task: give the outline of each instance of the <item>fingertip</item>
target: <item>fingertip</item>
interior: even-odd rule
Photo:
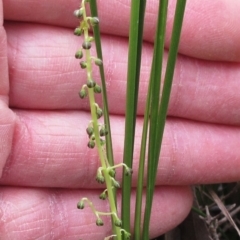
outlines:
[[[190,187],[186,186],[163,186],[159,187],[156,187],[153,202],[153,208],[151,220],[151,238],[157,237],[166,232],[172,229],[181,223],[187,216],[191,208],[193,200],[193,196]]]
[[[217,61],[223,61],[240,62],[240,50],[239,43],[240,33],[238,25],[240,20],[239,16],[240,5],[240,1],[231,1],[231,4],[228,0],[214,1],[200,1],[197,0],[193,1],[188,1],[186,5],[186,9],[182,31],[181,40],[179,50],[182,54],[203,59]],[[168,41],[167,45],[169,45],[169,33],[168,36]]]
[[[6,104],[0,101],[0,176],[2,175],[2,171],[8,157],[10,153],[12,144],[14,130],[15,120],[15,114],[8,108]]]

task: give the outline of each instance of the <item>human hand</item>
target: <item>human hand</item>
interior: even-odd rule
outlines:
[[[77,23],[71,14],[79,4],[77,0],[59,2],[54,0],[34,1],[4,0],[3,5],[8,43],[6,48],[6,36],[2,27],[0,35],[1,39],[0,64],[1,72],[0,89],[1,93],[0,132],[1,145],[0,165],[2,170],[0,202],[1,239],[86,239],[103,239],[110,231],[110,222],[106,219],[104,228],[96,228],[94,215],[87,209],[81,212],[76,209],[76,203],[84,196],[88,196],[94,203],[97,209],[108,211],[107,203],[99,200],[100,186],[94,181],[98,164],[98,158],[94,150],[90,150],[86,147],[87,137],[85,131],[89,118],[87,102],[78,98],[78,92],[85,80],[85,73],[79,69],[78,62],[72,57],[82,42],[71,33]],[[236,181],[240,179],[238,142],[240,135],[239,87],[238,80],[240,74],[239,65],[240,55],[238,21],[239,4],[236,0],[231,6],[228,1],[202,2],[191,0],[187,5],[180,49],[180,54],[176,69],[172,94],[157,178],[157,185],[153,208],[151,236],[157,236],[173,227],[183,220],[191,206],[192,197],[189,188],[183,186],[192,184]],[[128,6],[125,0],[111,2],[99,1],[99,16],[103,33],[109,33],[102,38],[105,70],[107,79],[115,159],[122,162],[126,74],[128,19]],[[136,134],[136,153],[134,157],[134,168],[136,173],[141,130],[141,124],[151,61],[150,52],[154,35],[154,25],[156,5],[155,1],[148,7],[145,43],[141,80],[138,118]],[[170,12],[168,24],[172,22],[172,16]],[[133,174],[133,180],[136,185],[136,174]],[[7,109],[8,97],[11,110]],[[172,13],[172,1],[169,9]],[[8,54],[8,70],[7,67],[7,50]]]

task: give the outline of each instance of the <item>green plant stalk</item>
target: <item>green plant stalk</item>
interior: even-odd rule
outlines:
[[[157,117],[157,128],[154,128],[155,133],[155,137],[153,139],[154,148],[151,154],[149,154],[149,161],[147,183],[147,187],[146,206],[144,220],[143,235],[143,239],[148,239],[149,233],[149,227],[152,204],[154,189],[156,178],[157,169],[162,141],[163,134],[167,113],[172,83],[177,54],[180,37],[181,30],[185,8],[186,0],[178,0],[177,3],[172,34],[170,47],[169,51],[168,60],[165,76],[164,85],[160,102],[160,105]]]
[[[115,199],[112,188],[112,181],[109,175],[108,170],[109,164],[103,153],[104,153],[104,149],[102,145],[101,144],[99,132],[99,124],[96,113],[96,107],[95,96],[93,88],[88,88],[88,94],[89,98],[91,115],[92,121],[92,126],[93,126],[96,145],[98,152],[102,168],[102,172],[104,176],[108,194],[108,198],[110,207],[110,210],[112,214],[112,216],[118,216],[117,211]],[[87,70],[87,78],[88,80],[92,80],[92,63],[91,54],[89,49],[86,49],[85,52],[86,56]],[[85,4],[84,0],[83,0],[82,4],[83,14],[83,20],[87,26],[83,28],[84,34],[84,39],[86,42],[89,41],[88,27],[87,20],[85,5]],[[121,229],[118,227],[114,228],[117,239],[120,240],[121,238]]]
[[[115,165],[114,164],[114,160],[112,144],[111,131],[109,115],[108,102],[107,96],[106,83],[104,70],[104,66],[103,64],[99,66],[102,88],[103,104],[103,108],[104,120],[105,126],[108,132],[109,133],[105,136],[106,144],[106,148],[107,158],[110,165],[111,166]],[[99,24],[93,26],[93,31],[96,49],[97,53],[97,57],[103,61],[105,61],[103,59],[101,43],[100,31]],[[90,7],[91,15],[94,16],[98,16],[97,4],[96,0],[91,0],[89,3]],[[113,189],[113,192],[115,200],[115,204],[117,207],[116,191],[117,190]],[[112,228],[113,232],[116,232],[116,227],[113,223],[114,220],[112,216]]]
[[[142,205],[143,187],[145,167],[146,148],[148,132],[148,126],[150,107],[150,97],[147,98],[147,99],[144,117],[144,121],[142,133],[141,146],[139,162],[137,182],[136,197],[135,215],[134,222],[134,232],[133,239],[141,239],[141,227]],[[148,95],[150,95],[151,90],[151,86],[149,83]]]
[[[144,15],[145,10],[146,0],[132,0],[131,5],[131,15],[130,20],[129,41],[128,64],[127,82],[126,105],[125,130],[124,151],[123,161],[128,167],[132,168],[132,164],[134,145],[135,129],[137,106],[138,92],[141,60],[142,42]],[[122,215],[123,227],[126,231],[130,231],[130,203],[131,187],[132,177],[125,177],[125,171],[123,171],[122,190]]]
[[[158,113],[160,97],[160,90],[162,70],[163,59],[164,51],[164,46],[166,27],[167,14],[168,0],[161,0],[159,3],[158,17],[156,30],[156,34],[154,44],[154,50],[150,80],[150,83],[152,86],[149,98],[151,99],[150,102],[151,106],[150,121],[149,144],[148,153],[148,158],[147,181],[147,194],[145,210],[144,218],[143,233],[143,239],[149,236],[149,225],[151,213],[151,201],[152,201],[150,193],[154,191],[155,182],[153,176],[154,178],[153,172],[157,166],[156,158],[154,160],[154,153],[159,146],[156,141],[156,137],[158,124],[157,117],[158,119]]]

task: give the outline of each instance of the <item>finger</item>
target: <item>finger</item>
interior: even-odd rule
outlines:
[[[15,115],[7,108],[6,104],[1,101],[0,102],[0,178],[2,174],[2,170],[11,151],[12,142],[14,130],[15,120]]]
[[[108,236],[111,231],[111,225],[109,217],[102,217],[105,224],[101,227],[97,227],[95,223],[96,219],[89,207],[87,205],[84,210],[78,210],[76,207],[78,201],[83,197],[87,197],[91,200],[98,211],[109,212],[108,204],[97,197],[101,192],[82,190],[59,190],[55,189],[51,190],[46,189],[6,188],[2,188],[0,195],[0,213],[1,225],[0,232],[2,240],[13,239],[52,239],[56,240],[67,239],[79,239],[98,240],[103,239]],[[178,225],[187,215],[191,207],[192,199],[190,191],[187,187],[162,187],[156,189],[153,202],[153,209],[156,209],[152,213],[150,230],[151,238],[156,237],[174,227]],[[132,212],[131,216],[134,216],[134,209],[135,193],[133,193],[132,204]]]
[[[89,114],[69,111],[63,112],[54,112],[40,111],[42,112],[17,111],[18,119],[16,125],[13,143],[12,152],[5,166],[0,183],[4,185],[48,187],[77,188],[103,188],[95,180],[97,170],[100,166],[99,159],[96,148],[92,149],[87,148],[88,137],[85,130],[90,120]],[[240,153],[238,147],[239,143],[240,131],[240,127],[231,127],[223,125],[216,125],[196,122],[179,119],[168,119],[166,126],[165,131],[157,177],[157,185],[188,185],[238,181],[240,174]],[[123,161],[124,121],[124,117],[118,116],[111,116],[112,131],[113,139],[113,150],[116,164]],[[133,162],[133,183],[136,187],[137,177],[137,172],[140,148],[142,119],[138,119],[137,123],[135,145],[135,152]],[[121,181],[121,168],[117,169],[117,180]]]
[[[84,70],[80,69],[78,61],[73,58],[75,52],[81,44],[81,40],[72,36],[72,31],[66,29],[32,25],[26,24],[11,24],[7,26],[9,52],[9,71],[11,84],[10,97],[10,105],[15,108],[50,109],[79,109],[89,110],[87,100],[80,100],[77,93],[86,81],[86,74]],[[240,72],[239,64],[210,62],[179,56],[175,72],[172,93],[169,109],[169,115],[174,116],[205,121],[229,124],[240,124],[240,113],[239,109],[240,99],[240,86],[239,82]],[[106,36],[103,39],[103,46],[105,70],[106,74],[109,105],[111,113],[118,114],[125,114],[125,109],[127,58],[127,40]],[[150,45],[145,44],[143,53],[144,57],[142,64],[141,79],[138,104],[138,114],[142,115],[144,112],[145,100],[149,75],[151,59],[150,53],[152,49]],[[94,69],[96,81],[100,84],[98,69]],[[97,97],[99,103],[102,97]],[[166,61],[166,55],[164,65]]]
[[[9,90],[8,68],[7,53],[7,44],[6,33],[2,25],[3,25],[3,16],[2,3],[0,0],[0,44],[0,74],[0,101],[7,103],[8,103],[8,97],[7,97]]]
[[[3,18],[2,1],[0,1],[0,57],[0,111],[0,175],[1,177],[3,167],[5,164],[7,158],[11,150],[12,141],[14,126],[14,114],[9,110],[7,106],[8,102],[9,82],[8,76],[8,72],[7,49],[7,45],[6,34],[4,29],[2,25],[3,23]]]
[[[239,13],[240,7],[240,2],[236,0],[232,0],[230,4],[228,0],[204,1],[193,0],[187,2],[184,23],[182,33],[182,39],[180,45],[180,52],[186,55],[204,59],[217,60],[240,61],[240,45],[239,47],[240,31],[238,26],[240,19]],[[72,13],[80,4],[73,0],[59,4],[57,0],[45,0],[40,2],[36,1],[32,1],[7,0],[3,1],[5,18],[11,20],[42,23],[74,28],[78,23],[72,16]],[[104,33],[124,36],[128,36],[130,6],[130,1],[122,0],[119,1],[115,0],[110,3],[103,1],[99,1],[99,17],[101,21],[101,29]],[[158,1],[148,1],[145,26],[144,39],[152,42],[155,34],[155,26]],[[170,1],[169,6],[169,11],[167,25],[167,31],[166,46],[169,45],[171,31],[176,1]],[[32,11],[32,9],[38,9],[38,11]]]

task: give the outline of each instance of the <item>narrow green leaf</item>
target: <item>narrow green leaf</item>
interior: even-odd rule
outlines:
[[[154,190],[155,181],[154,181],[152,173],[155,171],[156,164],[156,160],[154,158],[154,154],[159,145],[156,144],[157,122],[159,105],[161,78],[162,72],[162,68],[164,49],[164,44],[166,28],[167,14],[168,0],[161,0],[159,4],[158,19],[157,23],[156,34],[154,44],[154,52],[152,64],[151,74],[150,81],[152,85],[152,89],[150,99],[151,97],[151,102],[150,125],[149,141],[148,156],[148,163],[147,186],[147,197],[148,201],[146,202],[144,219],[143,234],[143,239],[149,235],[149,224],[151,213],[151,194]]]
[[[123,162],[129,167],[132,168],[132,162],[134,146],[135,129],[137,106],[138,92],[141,60],[142,44],[143,31],[144,15],[145,10],[146,0],[131,0],[131,15],[130,19],[129,42],[128,64],[127,85],[126,115],[125,124],[125,129],[124,152],[124,158]],[[125,171],[123,172],[122,193],[122,215],[123,227],[126,231],[130,231],[130,204],[131,184],[132,176],[125,176]]]
[[[148,164],[147,187],[146,206],[145,210],[143,232],[143,239],[149,239],[149,227],[151,212],[154,189],[159,158],[162,141],[163,134],[167,112],[171,89],[174,71],[177,55],[180,36],[184,13],[185,8],[186,0],[178,0],[177,2],[174,21],[173,29],[170,46],[166,71],[165,76],[164,85],[160,102],[160,106],[156,108],[158,98],[159,97],[155,96],[157,90],[154,85],[152,96],[151,115],[150,125],[149,148]],[[161,5],[168,1],[161,0]],[[153,68],[157,68],[157,66],[153,64]]]
[[[145,168],[146,148],[148,132],[149,115],[150,109],[150,102],[151,98],[149,97],[148,97],[146,103],[144,118],[143,129],[142,134],[139,163],[138,171],[136,197],[135,215],[134,224],[134,232],[133,239],[137,239],[141,240],[141,227],[142,205],[143,187]],[[152,96],[151,95],[151,85],[149,82],[149,87],[147,96]]]

